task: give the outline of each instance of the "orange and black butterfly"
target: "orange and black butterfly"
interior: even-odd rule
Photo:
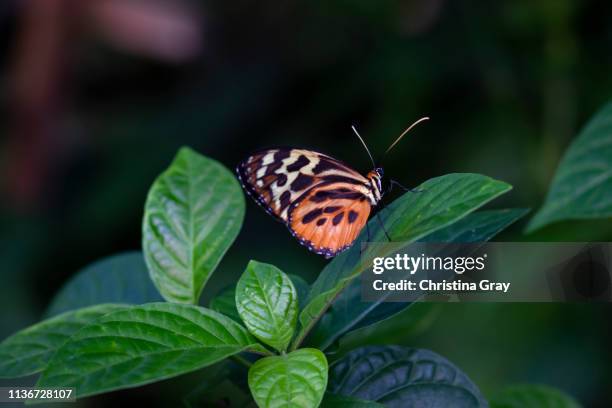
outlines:
[[[272,148],[255,152],[237,166],[238,177],[245,191],[272,216],[287,225],[292,235],[312,251],[330,258],[347,249],[351,246],[367,222],[373,207],[379,204],[384,194],[382,188],[383,168],[376,166],[365,177],[342,162],[325,154],[310,150],[291,148]],[[429,118],[422,118],[406,129],[387,150],[387,152],[416,124]],[[353,126],[353,129],[363,144],[374,164],[374,161],[364,142]]]

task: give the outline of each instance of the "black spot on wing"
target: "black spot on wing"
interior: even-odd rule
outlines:
[[[348,222],[351,223],[355,222],[355,221],[358,217],[358,213],[352,210],[350,210],[348,214]]]
[[[351,177],[337,174],[330,174],[332,175],[327,175],[322,177],[321,179],[326,182],[340,182],[358,185],[368,185],[364,183],[363,182]]]
[[[332,213],[336,212],[342,208],[343,207],[337,206],[329,206],[324,209],[324,213]]]
[[[291,184],[290,186],[291,190],[296,191],[300,191],[305,189],[309,187],[314,181],[314,177],[301,173],[297,176],[297,177]]]
[[[280,162],[285,159],[289,157],[290,155],[291,150],[289,149],[280,149],[273,155],[274,162]]]
[[[335,226],[339,224],[342,220],[344,213],[345,212],[341,212],[334,216],[332,220],[332,224]]]
[[[289,172],[293,172],[298,171],[302,168],[306,166],[310,163],[310,161],[306,156],[302,155],[300,155],[297,160],[293,163],[287,166],[286,170]]]
[[[320,203],[330,199],[333,194],[331,191],[319,191],[309,198],[309,201],[317,203]]]
[[[334,190],[320,190],[315,193],[315,194],[311,196],[309,200],[313,202],[320,202],[324,201],[328,199],[334,194]]]
[[[362,193],[358,192],[354,192],[350,190],[342,188],[342,189],[323,190],[319,191],[309,198],[310,201],[317,203],[323,202],[327,200],[334,199],[350,199],[363,201],[366,197]]]
[[[364,199],[366,198],[362,193],[358,192],[349,192],[347,193],[338,193],[338,194],[334,196],[334,198],[341,199],[351,199],[355,200],[360,199]]]
[[[318,174],[329,170],[344,170],[343,166],[340,165],[331,160],[327,159],[324,157],[320,157],[320,160],[318,164],[313,168],[313,172],[314,174]]]
[[[276,170],[278,170],[283,165],[282,161],[274,161],[273,163],[269,164],[266,168],[265,175],[276,175]]]
[[[307,224],[313,221],[317,218],[322,214],[322,210],[320,209],[314,209],[309,212],[302,218],[302,222],[303,224]]]
[[[319,218],[316,223],[317,226],[321,226],[325,224],[327,220],[326,218]]]
[[[282,173],[279,173],[276,180],[276,184],[279,188],[280,187],[285,185],[287,181],[287,177],[286,174]]]
[[[289,191],[285,191],[281,194],[280,199],[280,205],[279,212],[281,212],[286,208],[288,207],[291,202],[291,194]]]

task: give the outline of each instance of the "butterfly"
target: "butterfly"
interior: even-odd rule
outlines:
[[[316,151],[296,148],[273,148],[256,151],[239,163],[236,169],[239,181],[246,192],[273,217],[287,226],[292,235],[310,250],[325,257],[330,258],[347,249],[352,245],[367,222],[373,208],[379,204],[384,194],[382,183],[384,172],[383,168],[376,165],[368,148],[356,129],[351,127],[365,148],[374,166],[372,170],[364,176],[344,163],[330,156]],[[407,132],[420,122],[429,118],[425,117],[418,120],[402,133],[390,146],[385,153],[392,149]]]

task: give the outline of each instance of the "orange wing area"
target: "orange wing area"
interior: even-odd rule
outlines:
[[[314,188],[290,209],[289,214],[288,226],[292,234],[304,245],[312,251],[329,258],[334,256],[351,246],[367,222],[371,209],[371,203],[360,193],[344,188],[330,188]]]

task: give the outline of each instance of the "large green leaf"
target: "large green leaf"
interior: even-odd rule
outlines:
[[[324,350],[346,333],[384,320],[400,312],[411,305],[411,303],[393,302],[385,302],[382,296],[378,302],[362,302],[361,297],[361,280],[355,279],[339,295],[317,325],[307,340],[308,345]],[[421,242],[485,242],[523,216],[528,211],[524,209],[508,209],[506,210],[493,210],[479,211],[468,215],[462,219],[419,240]]]
[[[239,352],[257,348],[256,341],[245,328],[219,313],[197,306],[166,303],[153,303],[140,306],[132,306],[103,316],[93,323],[83,328],[59,349],[43,372],[37,386],[41,388],[54,387],[75,387],[78,397],[140,385],[175,376],[207,366]]]
[[[353,350],[341,359],[333,363],[330,367],[328,392],[335,394],[355,397],[378,402],[387,407],[454,407],[461,408],[486,407],[487,403],[471,380],[460,370],[446,359],[431,351],[394,346],[370,346]]]
[[[248,329],[256,338],[280,351],[284,351],[292,338],[297,320],[298,308],[297,292],[290,278],[275,266],[251,260],[236,286],[236,305],[238,313]]]
[[[69,280],[55,296],[48,307],[45,316],[52,316],[66,311],[103,303],[140,304],[161,301],[162,299],[149,277],[142,252],[138,251],[131,251],[104,258],[86,267]]]
[[[457,221],[487,202],[511,189],[510,185],[479,174],[450,174],[429,180],[418,187],[423,193],[406,193],[389,205],[379,213],[386,230],[394,242],[413,242]],[[339,293],[368,266],[368,250],[361,256],[361,242],[366,239],[367,230],[361,234],[358,242],[327,265],[312,286],[307,302],[299,317],[301,328],[293,344],[293,348],[297,347]],[[374,241],[382,241],[386,239],[379,225],[380,220],[369,220],[368,229],[373,234],[370,239]],[[378,257],[386,254],[377,254]]]
[[[317,408],[321,402],[326,388],[328,376],[328,367],[326,357],[320,350],[305,348],[279,356],[266,357],[259,360],[250,368],[248,376],[249,387],[257,404],[261,408]]]
[[[542,385],[524,384],[526,385],[516,385],[507,387],[491,398],[490,403],[492,408],[580,408],[581,406],[576,400],[561,391],[551,387]]]
[[[167,301],[196,304],[203,288],[223,256],[238,234],[243,220],[245,208],[244,198],[239,185],[232,173],[219,163],[203,156],[188,148],[182,148],[168,169],[158,177],[151,188],[147,198],[143,223],[143,239],[142,244],[146,260],[152,279],[162,295]]]
[[[559,220],[599,218],[612,216],[612,103],[609,103],[594,116],[571,144],[561,160],[544,204],[528,225],[528,231],[532,231],[543,226]]]
[[[529,211],[529,209],[517,208],[513,209],[489,210],[478,211],[471,214],[445,228],[439,230],[420,239],[419,242],[469,243],[486,242],[515,222],[525,216]]]
[[[18,332],[4,340],[0,345],[0,378],[9,378],[20,377],[33,374],[43,370],[54,353],[76,332],[105,314],[120,309],[122,305],[104,304],[67,312],[36,324]]]

